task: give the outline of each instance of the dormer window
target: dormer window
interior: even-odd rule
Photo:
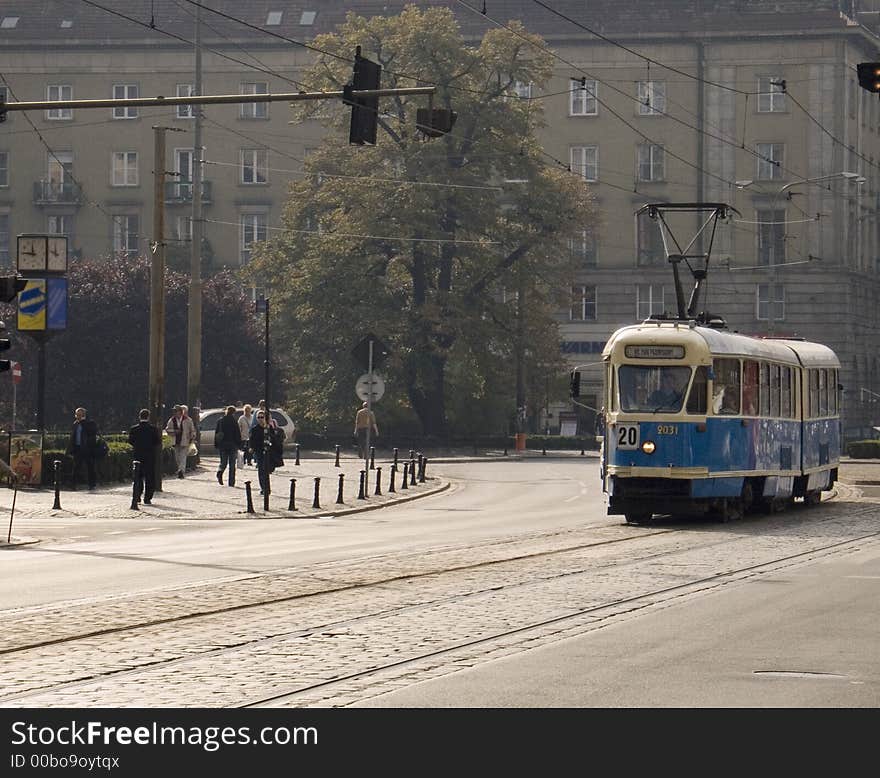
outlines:
[[[283,11],[270,11],[268,14],[266,24],[268,26],[280,26],[283,14]]]
[[[314,24],[315,19],[317,12],[315,11],[303,11],[301,16],[300,23],[301,26],[310,26]]]
[[[5,29],[12,29],[16,27],[20,17],[16,16],[7,16],[2,18],[2,21],[0,21],[0,28]]]

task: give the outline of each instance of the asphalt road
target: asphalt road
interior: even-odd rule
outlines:
[[[17,533],[52,539],[0,552],[5,575],[0,580],[0,600],[6,609],[122,592],[135,592],[276,569],[378,554],[402,548],[417,550],[454,541],[458,543],[607,521],[595,458],[431,465],[434,470],[453,480],[452,488],[442,494],[375,511],[328,519],[263,519],[224,521],[41,519],[16,520]]]

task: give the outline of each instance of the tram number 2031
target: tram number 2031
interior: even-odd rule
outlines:
[[[619,425],[617,428],[617,448],[623,450],[629,450],[638,448],[640,435],[638,425]]]

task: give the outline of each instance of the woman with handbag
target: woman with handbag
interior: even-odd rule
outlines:
[[[235,406],[226,406],[225,415],[218,420],[215,431],[215,445],[220,455],[220,464],[217,473],[217,479],[220,485],[223,486],[223,475],[228,464],[229,469],[228,484],[232,488],[235,484],[236,460],[237,453],[241,444],[241,436],[239,426],[235,416]]]

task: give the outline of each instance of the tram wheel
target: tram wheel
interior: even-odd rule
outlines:
[[[808,506],[814,506],[819,504],[821,500],[821,491],[817,490],[813,490],[806,493],[804,497],[804,504]]]
[[[629,511],[625,513],[625,519],[628,524],[642,524],[650,522],[653,515],[651,512],[645,511]]]

